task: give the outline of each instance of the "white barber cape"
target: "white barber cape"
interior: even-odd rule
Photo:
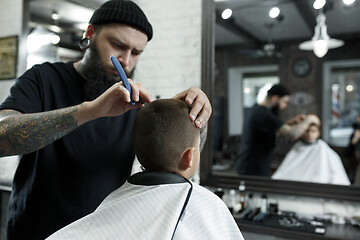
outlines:
[[[276,179],[321,183],[329,184],[350,185],[350,182],[341,160],[338,154],[327,145],[322,139],[318,139],[316,142],[311,144],[298,141],[287,154],[277,171],[273,174],[272,178]]]
[[[48,240],[71,239],[101,240],[100,239],[114,240],[124,239],[129,240],[150,239],[163,240],[177,239],[182,240],[197,239],[219,239],[223,240],[230,239],[244,239],[234,219],[225,204],[213,193],[201,186],[172,173],[143,172],[132,175],[124,185],[110,194],[94,212],[61,229],[49,237]]]

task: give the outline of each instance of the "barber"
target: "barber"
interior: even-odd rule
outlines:
[[[319,124],[320,122],[319,118],[315,115],[306,115],[300,114],[289,120],[285,123],[279,119],[279,112],[287,108],[290,97],[290,92],[283,84],[276,84],[268,90],[266,98],[260,104],[256,104],[250,109],[245,118],[244,123],[240,149],[236,159],[235,167],[237,172],[242,175],[270,176],[270,166],[275,146],[276,135],[278,133],[290,139],[294,140],[300,137],[312,123]]]
[[[135,109],[142,107],[144,102],[152,102],[152,97],[142,84],[129,80],[132,90],[132,98],[136,103],[133,107],[130,103],[130,94],[119,82],[119,78],[110,60],[110,56],[115,56],[120,62],[129,78],[147,43],[153,36],[152,27],[142,10],[134,2],[121,0],[112,0],[105,3],[94,12],[80,46],[85,51],[82,59],[78,62],[60,63],[46,63],[34,66],[17,79],[10,91],[10,95],[0,106],[0,156],[21,155],[20,163],[15,174],[9,206],[7,224],[7,239],[43,239],[64,226],[92,212],[108,194],[122,185],[130,175],[134,156],[131,142],[131,134],[136,113]],[[173,98],[181,99],[192,105],[190,116],[197,126],[206,134],[206,124],[212,111],[209,100],[201,90],[193,87],[178,94]]]

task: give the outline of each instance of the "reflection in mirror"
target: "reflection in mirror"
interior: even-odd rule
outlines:
[[[273,175],[271,177],[275,179],[297,181],[346,185],[350,185],[350,181],[342,163],[340,156],[331,149],[327,143],[320,138],[321,135],[320,124],[311,124],[305,131],[300,138],[289,151],[284,159]]]
[[[229,174],[236,174],[233,166],[234,160],[238,151],[243,129],[243,120],[247,113],[255,103],[261,103],[264,99],[270,87],[274,84],[279,83],[278,67],[275,65],[264,66],[238,67],[230,68],[227,84],[229,90],[228,99],[228,114],[226,118],[227,120],[227,135],[231,136],[225,143],[225,152],[223,152],[220,144],[214,154],[215,158],[215,162],[213,166],[213,171],[221,171],[219,173],[223,170],[229,169]],[[221,127],[222,123],[215,118],[215,129],[218,131]],[[237,93],[240,88],[242,94]],[[217,137],[221,134],[215,132]],[[216,138],[215,142],[220,142]]]
[[[331,155],[338,160],[327,161],[326,167],[318,162],[315,168],[341,173],[351,184],[355,183],[358,161],[355,154],[349,154],[348,151],[354,130],[353,124],[360,113],[360,40],[360,26],[354,23],[360,14],[359,1],[347,6],[341,1],[328,1],[323,10],[315,10],[312,6],[313,1],[270,1],[265,0],[219,1],[215,0],[215,14],[216,18],[215,31],[215,72],[213,104],[214,108],[213,120],[212,149],[213,157],[211,171],[214,176],[234,177],[236,180],[244,176],[237,173],[234,166],[242,145],[244,121],[251,107],[256,103],[260,103],[268,86],[279,82],[287,87],[291,93],[288,106],[278,117],[283,122],[299,114],[315,114],[321,119],[321,141]],[[313,38],[317,17],[321,11],[326,17],[327,34],[332,38],[344,41],[344,45],[338,48],[329,48],[324,57],[318,58],[313,51],[300,50],[298,45]],[[269,170],[269,177],[277,170],[296,142],[294,140],[277,133],[275,141],[275,146]],[[279,17],[274,19],[269,18],[268,12],[276,3],[280,10]],[[325,181],[315,181],[310,177],[306,179],[295,179],[299,181],[347,185],[347,182]],[[228,19],[221,19],[221,12],[227,8],[232,9],[232,16]],[[259,180],[264,181],[262,176]]]
[[[78,61],[82,56],[82,52],[79,47],[78,43],[82,36],[88,25],[88,21],[92,15],[94,10],[69,1],[61,0],[34,0],[29,2],[29,6],[30,18],[28,23],[29,33],[27,40],[27,70],[35,64],[46,62],[57,62]]]

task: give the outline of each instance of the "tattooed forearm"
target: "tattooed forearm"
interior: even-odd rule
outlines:
[[[5,109],[6,110],[1,110],[0,115],[0,121],[6,117],[16,115],[20,115],[21,113],[17,111],[13,110],[9,110]]]
[[[0,157],[4,156],[28,153],[34,151],[43,147],[64,136],[74,130],[78,125],[76,119],[71,115],[78,110],[78,106],[46,112],[31,114],[16,114],[6,111],[2,111],[0,115]]]
[[[205,126],[200,129],[200,150],[201,152],[205,144],[207,135],[207,123]]]

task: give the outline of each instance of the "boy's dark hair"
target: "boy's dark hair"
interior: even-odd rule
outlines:
[[[290,95],[290,92],[284,85],[280,84],[276,84],[274,85],[267,91],[267,95],[270,96],[279,95],[277,96],[281,97],[285,96]]]
[[[190,119],[189,115],[190,107],[185,101],[173,99],[162,99],[149,103],[140,109],[135,119],[133,133],[133,141],[134,149],[140,163],[145,169],[155,171],[172,171],[177,169],[181,155],[187,148],[195,147],[196,141],[199,136],[200,131]]]

